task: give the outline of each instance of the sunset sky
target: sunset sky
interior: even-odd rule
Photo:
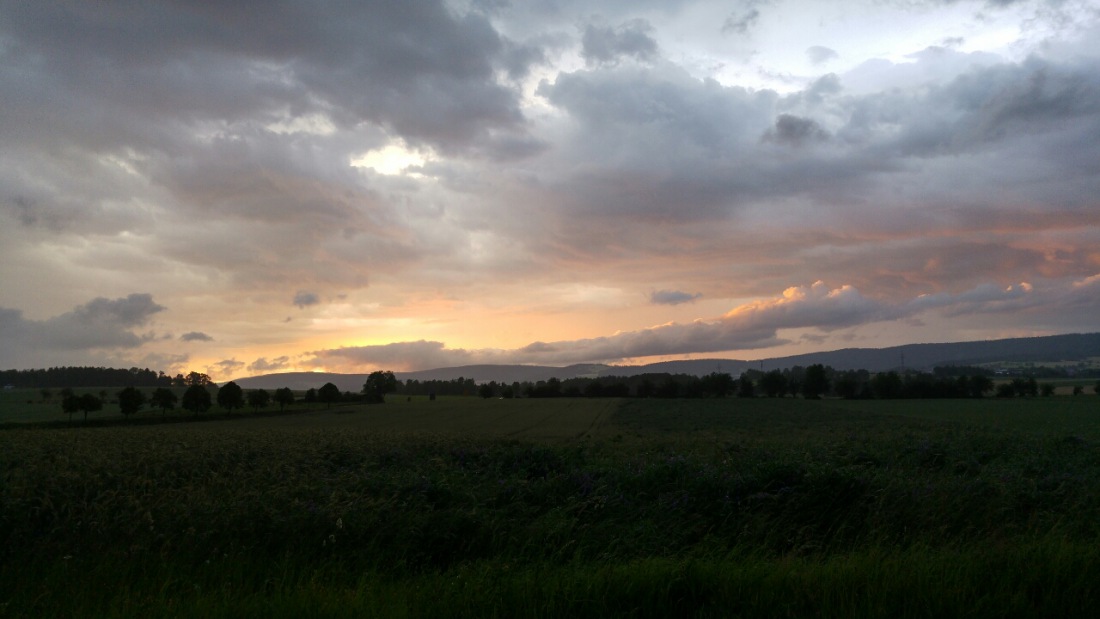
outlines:
[[[87,0],[31,2],[0,0],[0,369],[87,365],[206,372],[218,381],[279,370],[406,371],[478,363],[640,363],[683,358],[765,358],[818,350],[1100,331],[1100,4],[1074,0],[429,1]]]

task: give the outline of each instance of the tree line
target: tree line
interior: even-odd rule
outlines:
[[[331,382],[305,391],[301,399],[288,386],[272,391],[254,389],[247,391],[232,381],[219,387],[198,375],[180,396],[169,387],[158,387],[149,395],[133,384],[116,393],[119,410],[127,418],[149,404],[163,415],[177,406],[197,416],[210,410],[215,403],[228,414],[248,406],[258,411],[276,403],[281,409],[300,401],[308,404],[383,403],[388,393],[434,397],[438,395],[512,398],[607,397],[669,398],[782,397],[868,399],[981,398],[993,393],[998,398],[1052,396],[1055,390],[1051,383],[1040,384],[1035,377],[1017,378],[997,384],[984,372],[958,373],[961,369],[937,368],[932,372],[870,372],[866,370],[838,370],[819,364],[767,371],[749,370],[736,377],[719,371],[702,377],[685,374],[651,373],[625,377],[574,378],[559,380],[478,383],[464,376],[453,380],[399,381],[391,371],[371,372],[359,393],[343,392]],[[86,421],[89,413],[102,410],[109,392],[76,394],[72,387],[61,390],[61,409],[70,416],[81,411]],[[1074,396],[1084,392],[1083,386],[1074,386]],[[43,397],[48,400],[53,393],[43,388]],[[1100,395],[1100,381],[1092,389]]]
[[[77,366],[40,369],[18,370],[13,369],[0,371],[0,385],[9,385],[16,388],[37,388],[41,389],[66,388],[165,387],[183,387],[195,384],[210,386],[215,384],[207,374],[192,371],[186,375],[181,374],[170,376],[161,371],[132,367],[128,369]]]
[[[228,414],[247,406],[259,412],[273,403],[279,406],[280,411],[300,400],[289,387],[278,388],[272,392],[262,389],[245,390],[232,380],[219,387],[207,379],[193,381],[180,396],[170,387],[156,387],[149,396],[137,386],[131,384],[115,394],[121,414],[126,418],[140,411],[147,405],[160,410],[162,416],[179,406],[196,417],[210,410],[215,404]],[[360,401],[383,404],[386,394],[397,390],[398,382],[391,371],[376,371],[369,375],[359,394],[343,393],[332,383],[327,383],[319,389],[308,389],[301,401],[308,403],[323,403],[327,406],[337,402]],[[82,412],[86,422],[89,413],[102,410],[109,398],[106,388],[96,393],[77,394],[71,386],[60,390],[62,411],[68,415],[71,423],[73,413]],[[45,400],[52,398],[52,391],[46,388],[41,391]]]
[[[729,374],[716,372],[705,376],[659,373],[591,378],[549,379],[541,381],[507,382],[491,381],[477,385],[472,379],[460,378],[449,381],[410,381],[396,390],[401,394],[477,395],[484,398],[625,397],[657,398],[786,397],[864,399],[908,399],[1006,397],[1029,397],[1054,395],[1054,386],[1049,383],[1040,384],[1035,377],[1018,377],[1000,384],[995,383],[990,370],[965,366],[937,366],[932,372],[894,371],[873,373],[867,370],[839,370],[820,364],[767,371],[748,370],[736,378]],[[1083,393],[1083,386],[1074,388],[1074,395]],[[1100,382],[1092,389],[1100,395]]]

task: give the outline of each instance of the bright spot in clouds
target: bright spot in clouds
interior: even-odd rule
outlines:
[[[403,144],[391,144],[379,149],[373,150],[351,161],[352,167],[370,168],[381,174],[390,175],[397,175],[405,173],[408,168],[423,166],[429,159],[420,153],[409,149]]]

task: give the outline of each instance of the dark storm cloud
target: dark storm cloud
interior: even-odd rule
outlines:
[[[233,121],[258,114],[326,112],[341,124],[352,125],[366,120],[391,128],[411,141],[428,143],[445,150],[462,150],[494,129],[520,129],[524,123],[515,90],[496,82],[494,73],[509,49],[486,18],[477,14],[455,15],[441,2],[403,2],[382,0],[371,2],[262,3],[210,2],[149,3],[133,1],[104,6],[75,2],[53,3],[4,3],[8,26],[5,62],[14,73],[35,67],[37,74],[52,76],[11,97],[17,99],[63,88],[86,104],[113,103],[125,111],[187,123],[206,118]],[[522,72],[522,59],[508,58],[512,73]],[[119,130],[108,120],[111,135]],[[528,53],[530,61],[537,60],[537,53]]]
[[[608,26],[588,25],[583,32],[581,55],[589,66],[607,63],[615,63],[622,57],[630,57],[642,61],[654,60],[658,52],[658,44],[650,35],[653,29],[647,20],[637,19],[625,23],[616,28]]]

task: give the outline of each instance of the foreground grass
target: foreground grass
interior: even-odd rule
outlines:
[[[7,430],[0,437],[0,616],[598,616],[737,615],[804,616],[1074,616],[1099,601],[1093,582],[1100,582],[1100,434],[1085,411],[1038,409],[1007,412],[1002,425],[984,408],[878,409],[822,401],[626,402],[589,408],[575,401],[558,403],[464,402],[461,416],[446,408],[387,406],[355,413],[144,427]]]
[[[1092,617],[1100,597],[1096,576],[1100,563],[1100,549],[1050,537],[1021,545],[970,546],[962,549],[917,547],[904,550],[875,548],[825,557],[733,557],[698,560],[657,558],[618,563],[596,562],[520,565],[485,560],[447,570],[397,578],[380,573],[334,574],[297,565],[222,564],[205,567],[201,572],[180,571],[178,566],[135,566],[109,562],[90,565],[78,576],[75,563],[34,572],[52,578],[34,583],[9,572],[2,575],[24,585],[0,607],[0,613],[14,617],[67,616],[124,617],[404,617],[669,617],[728,617],[735,616],[868,618],[873,617]]]

